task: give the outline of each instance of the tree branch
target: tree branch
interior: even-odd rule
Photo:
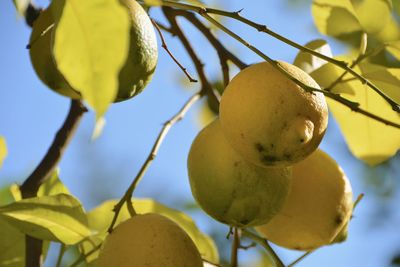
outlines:
[[[198,82],[197,80],[191,77],[187,70],[176,58],[168,48],[168,47],[165,40],[163,35],[157,23],[152,19],[151,20],[151,21],[153,25],[159,34],[162,44],[162,48],[164,48],[164,49],[178,66],[184,73],[186,75],[190,82]]]
[[[214,90],[211,85],[206,76],[203,68],[204,64],[200,60],[189,41],[186,36],[181,29],[176,20],[176,16],[178,16],[177,10],[165,7],[162,9],[164,13],[171,26],[170,28],[174,35],[178,37],[188,53],[194,64],[200,80],[201,82],[201,88],[205,93],[209,97],[215,102],[219,103],[220,99],[219,93]]]
[[[128,189],[118,203],[114,206],[114,216],[111,223],[110,227],[108,228],[108,232],[111,233],[117,220],[119,214],[122,207],[124,203],[127,203],[129,209],[131,214],[134,210],[131,201],[133,193],[137,185],[146,172],[148,168],[157,155],[159,149],[164,139],[173,125],[182,119],[187,112],[203,95],[204,91],[201,91],[191,96],[183,106],[171,119],[164,123],[164,125],[159,134],[146,160],[140,169],[138,173],[132,182]]]
[[[20,187],[20,190],[23,198],[28,198],[35,197],[39,188],[46,180],[54,170],[59,162],[80,121],[83,114],[87,110],[79,100],[71,100],[71,106],[67,117],[62,126],[57,133],[54,140],[43,159],[29,177],[24,182]],[[42,252],[42,241],[26,235],[26,249],[25,247],[26,255],[25,254],[26,262],[26,267],[37,267],[41,266],[42,262],[41,256]]]
[[[375,85],[367,79],[349,67],[346,62],[340,61],[317,52],[311,49],[301,45],[267,28],[266,25],[259,24],[241,16],[239,12],[230,12],[218,9],[201,7],[187,4],[173,2],[173,1],[164,0],[162,3],[163,6],[173,7],[196,12],[210,21],[208,14],[213,14],[220,15],[234,19],[246,24],[254,28],[259,32],[263,32],[287,44],[300,50],[311,54],[326,61],[338,66],[346,71],[368,86],[383,98],[387,103],[391,105],[392,109],[397,112],[400,112],[400,104],[396,103],[392,98],[387,95]],[[215,24],[214,22],[211,23]]]

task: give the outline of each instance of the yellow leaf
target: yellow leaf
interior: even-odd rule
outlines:
[[[316,25],[319,31],[324,34],[333,36],[337,36],[358,31],[361,29],[360,23],[358,21],[354,9],[349,0],[339,0],[335,1],[327,0],[314,0],[312,6],[312,14]]]
[[[400,129],[395,128],[376,121],[358,113],[352,111],[338,102],[328,99],[328,103],[330,110],[338,123],[342,133],[351,152],[358,158],[370,165],[376,165],[383,162],[393,156],[400,147]],[[348,99],[359,103],[361,108],[396,123],[400,123],[400,115],[392,110],[389,104],[367,86],[362,84],[358,81],[354,80],[341,85],[334,89]],[[337,73],[333,72],[331,64],[327,64],[311,74],[321,86],[326,87],[330,85],[338,76],[337,74],[342,72],[336,69]],[[394,86],[386,82],[378,81],[374,81],[377,85],[382,87],[387,92],[394,92]],[[352,94],[348,94],[344,89],[351,90]],[[345,76],[346,79],[352,76]],[[393,97],[399,94],[392,95]]]
[[[7,148],[5,139],[1,136],[0,137],[0,166],[1,168],[4,159],[7,155],[8,151],[7,153]]]

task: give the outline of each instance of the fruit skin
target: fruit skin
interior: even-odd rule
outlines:
[[[124,267],[141,266],[164,267],[202,267],[203,265],[201,257],[195,245],[188,235],[174,222],[164,216],[152,213],[141,215],[137,215],[123,222],[116,227],[112,233],[108,235],[103,246],[99,256],[98,263],[99,267],[108,267],[113,266]]]
[[[256,230],[266,238],[272,242],[283,247],[299,250],[312,250],[324,245],[332,243],[339,233],[345,235],[347,231],[347,225],[351,216],[353,207],[351,186],[348,179],[338,164],[323,151],[317,150],[303,161],[294,165],[293,169],[292,186],[291,191],[284,206],[278,214],[267,224],[257,227]]]
[[[286,167],[280,168],[265,168],[254,165],[244,160],[227,142],[222,132],[219,120],[216,119],[199,133],[193,142],[188,157],[188,171],[190,184],[193,196],[204,211],[220,222],[237,227],[253,226],[263,224],[269,221],[282,207],[290,189],[291,177],[291,169]]]
[[[52,43],[54,28],[48,29],[54,22],[50,8],[49,8],[42,11],[39,16],[34,22],[30,39],[30,47],[29,51],[31,62],[36,73],[42,82],[46,84],[50,88],[58,93],[71,98],[76,99],[80,99],[80,94],[72,88],[62,74],[57,68],[52,55]]]
[[[157,41],[154,29],[149,17],[140,4],[133,0],[120,0],[121,5],[125,6],[129,13],[131,19],[130,38],[128,57],[119,74],[119,86],[117,95],[115,102],[126,100],[140,93],[151,80],[157,64],[158,54]],[[52,54],[52,49],[54,36],[54,28],[49,29],[43,36],[39,36],[54,22],[50,8],[48,8],[41,13],[39,17],[34,23],[30,39],[31,46],[30,51],[31,62],[39,78],[51,89],[65,96],[75,99],[81,98],[80,93],[72,88],[57,67]]]
[[[310,154],[317,148],[325,133],[328,121],[328,112],[327,105],[324,95],[318,92],[308,93],[267,62],[261,62],[253,65],[241,71],[229,84],[222,95],[220,107],[220,120],[225,135],[229,143],[247,160],[261,166],[288,166],[300,161]],[[306,85],[319,88],[318,84],[305,72],[293,65],[283,62],[278,62],[279,66]]]

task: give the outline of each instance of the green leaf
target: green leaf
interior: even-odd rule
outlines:
[[[51,7],[56,25],[53,50],[55,59],[60,70],[71,85],[82,94],[83,98],[97,112],[97,117],[101,117],[106,111],[109,105],[115,100],[118,89],[118,78],[119,72],[128,56],[128,50],[130,23],[128,10],[116,0],[93,0],[89,1],[71,0],[53,0]]]
[[[13,2],[16,8],[19,15],[21,16],[25,16],[25,13],[28,6],[30,2],[30,0],[13,0]]]
[[[297,55],[294,61],[294,65],[295,65],[300,68],[307,73],[310,73],[316,69],[327,63],[326,61],[322,59],[312,55],[309,53],[300,51]],[[321,39],[311,41],[304,46],[326,56],[331,57],[332,57],[332,53],[331,49],[329,45],[326,41]]]
[[[376,121],[358,113],[352,111],[347,107],[333,100],[327,99],[330,110],[337,121],[349,148],[353,155],[370,165],[376,165],[385,161],[393,156],[400,147],[400,130]],[[341,94],[348,99],[359,103],[361,108],[396,123],[400,123],[400,115],[392,110],[386,101],[368,87],[355,80],[348,82],[339,84],[334,91]],[[330,85],[343,72],[338,70],[330,64],[327,64],[310,74],[321,86],[326,87]],[[382,72],[377,75],[381,76],[380,81],[370,79],[385,92],[395,99],[399,98],[399,87],[393,85],[394,79],[388,70],[386,74]],[[376,77],[375,66],[362,65],[362,69],[370,72],[363,75],[371,78]],[[352,76],[346,75],[344,80]],[[357,67],[356,71],[361,71]]]
[[[40,186],[37,194],[39,197],[42,196],[48,196],[60,194],[66,194],[70,195],[70,193],[68,189],[62,182],[59,177],[59,171],[57,168],[46,181],[45,183]]]
[[[202,257],[212,262],[218,262],[219,260],[218,252],[216,246],[211,238],[200,231],[190,217],[183,213],[163,205],[151,199],[134,199],[133,204],[135,209],[138,214],[151,213],[159,213],[169,218],[174,221],[184,229],[192,239],[201,253]],[[97,230],[99,234],[89,240],[82,243],[81,249],[86,253],[102,242],[105,238],[107,229],[109,226],[114,213],[111,211],[117,202],[116,200],[110,200],[103,203],[88,213],[88,217],[89,225],[92,229]],[[119,215],[117,223],[118,223],[131,217],[130,216],[125,206],[123,207]],[[95,253],[87,259],[90,262],[98,257],[98,253]]]
[[[81,241],[91,235],[91,233],[87,226],[87,219],[82,206],[76,198],[66,194],[60,194],[52,196],[47,196],[25,199],[0,207],[0,217],[7,221],[24,233],[43,240],[47,240],[61,242],[67,245],[72,245]]]
[[[389,21],[391,17],[392,7],[391,1],[383,0],[351,0],[351,2],[355,11],[357,18],[365,32],[369,34],[378,34],[386,25]]]
[[[361,26],[356,17],[356,14],[350,1],[348,0],[339,0],[335,1],[327,0],[314,0],[312,6],[312,14],[316,25],[319,31],[323,34],[333,36],[339,36],[345,34],[347,34],[361,30]]]
[[[13,197],[10,191],[9,186],[5,186],[7,187],[0,188],[0,205],[5,205],[11,202],[13,202]]]
[[[0,266],[9,267],[25,267],[25,235],[9,224],[4,219],[0,217],[0,262]]]
[[[8,153],[5,139],[3,138],[5,137],[0,136],[0,167],[2,167],[3,162],[6,157]]]

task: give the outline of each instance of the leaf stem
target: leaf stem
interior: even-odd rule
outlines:
[[[313,250],[306,252],[294,261],[287,266],[288,267],[292,267],[301,261],[306,257],[313,253],[316,250]]]
[[[146,172],[148,168],[157,155],[160,147],[162,143],[172,126],[182,119],[188,111],[203,95],[204,91],[199,91],[190,97],[178,112],[170,119],[166,122],[164,124],[147,158],[134,179],[128,189],[118,203],[114,206],[114,216],[110,226],[107,232],[111,233],[114,227],[120,211],[124,203],[127,203],[128,207],[128,211],[130,208],[130,212],[134,211],[133,206],[131,200],[133,193],[137,185]]]

